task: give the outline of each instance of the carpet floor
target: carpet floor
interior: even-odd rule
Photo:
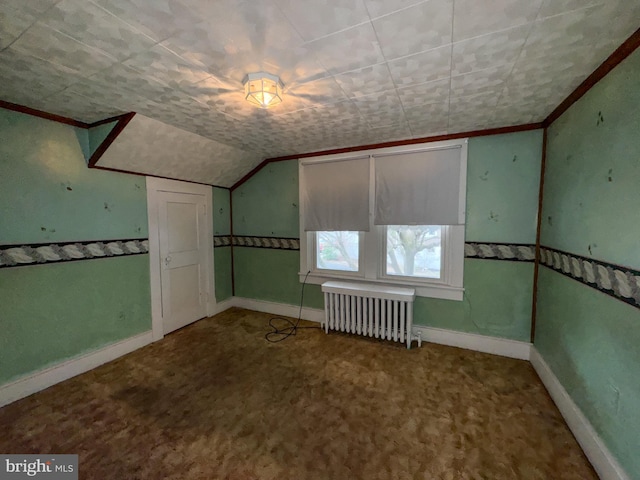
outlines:
[[[269,315],[234,308],[171,334],[164,339],[110,363],[0,409],[0,453],[77,453],[81,479],[224,479],[237,480],[288,479],[302,480],[325,479],[493,479],[598,479],[529,363],[455,348],[425,343],[408,351],[403,345],[311,329],[299,330],[297,335],[275,345],[264,341]]]

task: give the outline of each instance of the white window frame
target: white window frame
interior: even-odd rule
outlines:
[[[454,140],[385,148],[309,158],[299,160],[299,169],[301,173],[303,163],[341,160],[369,155],[371,164],[370,173],[370,232],[360,232],[359,272],[352,272],[322,269],[316,269],[316,232],[304,232],[303,211],[304,205],[300,205],[300,282],[306,278],[307,283],[320,284],[332,279],[347,280],[356,280],[360,282],[393,286],[409,286],[415,288],[418,296],[462,301],[463,297],[464,255],[465,225],[442,225],[442,250],[441,279],[417,277],[386,275],[386,226],[373,225],[375,179],[374,156],[392,153],[406,153],[457,146],[461,147],[461,171],[460,186],[461,208],[465,209],[466,189],[467,154],[468,139]],[[304,187],[302,174],[300,174],[300,199]]]

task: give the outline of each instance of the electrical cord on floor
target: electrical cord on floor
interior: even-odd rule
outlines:
[[[265,338],[269,343],[278,343],[288,338],[293,335],[296,335],[298,329],[321,329],[321,327],[315,326],[299,326],[303,306],[304,292],[305,287],[310,271],[308,271],[305,276],[302,286],[299,309],[299,314],[297,320],[294,322],[288,318],[280,317],[272,317],[269,321],[269,325],[273,331],[266,333]],[[279,329],[273,322],[275,321],[284,321],[288,326]]]

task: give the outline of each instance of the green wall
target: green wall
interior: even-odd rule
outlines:
[[[636,52],[599,83],[555,122],[548,129],[548,149],[543,207],[543,227],[541,233],[541,244],[573,253],[639,269],[638,240],[640,236],[640,224],[637,210],[640,205],[640,85],[640,52]]]
[[[119,122],[117,121],[112,122],[96,126],[89,129],[83,130],[87,134],[88,138],[89,154],[85,156],[87,162],[91,156],[98,148],[106,138],[116,125]]]
[[[88,260],[50,265],[25,266],[0,270],[0,303],[2,311],[0,345],[0,384],[83,353],[149,330],[151,326],[150,315],[149,264],[148,254],[135,256]]]
[[[534,244],[535,238],[538,191],[541,156],[542,131],[533,131],[470,139],[468,156],[467,241]],[[418,324],[527,341],[530,335],[533,263],[467,259],[465,263],[465,300],[461,302],[424,298],[416,299],[414,320]],[[299,238],[298,197],[298,171],[297,160],[270,163],[233,192],[233,215],[234,235],[282,237]],[[236,296],[293,304],[298,304],[301,286],[298,280],[299,252],[258,248],[234,247],[234,260]],[[322,308],[322,298],[319,286],[309,285],[305,291],[305,306]]]
[[[215,293],[216,301],[219,302],[223,301],[232,297],[232,265],[231,246],[225,246],[223,247],[216,247],[214,250],[214,265],[215,287]]]
[[[214,263],[215,289],[216,301],[219,302],[227,299],[232,296],[232,271],[231,250],[230,246],[214,247]],[[213,187],[213,206],[212,210],[214,234],[215,236],[223,235],[227,236],[231,234],[230,217],[230,190],[218,187]]]
[[[270,163],[232,193],[234,236],[260,236],[286,238],[299,238],[298,183],[298,165],[296,160]],[[235,246],[234,251],[234,277],[237,296],[295,305],[299,305],[302,287],[298,275],[300,260],[299,251],[241,247]],[[305,285],[304,305],[313,308],[322,308],[323,304],[322,294],[319,285]]]
[[[640,51],[636,51],[595,86],[555,122],[548,129],[548,151],[543,206],[542,245],[640,270],[638,206],[640,201]],[[567,391],[632,478],[640,480],[640,380],[640,309],[627,304],[545,267],[540,267],[535,346]]]
[[[230,224],[230,192],[228,189],[217,187],[213,187],[213,203],[212,214],[214,235],[230,235],[231,231]]]
[[[637,456],[640,449],[639,427],[640,423],[640,383],[638,379],[640,362],[640,310],[549,269],[540,268],[535,346],[571,397],[588,419],[607,446],[634,479],[640,479],[640,461]]]
[[[484,242],[534,244],[536,237],[540,168],[542,153],[542,130],[534,130],[519,133],[471,138],[468,147],[467,192],[467,212],[466,237],[467,241]]]
[[[17,245],[58,242],[147,238],[146,188],[143,177],[87,169],[83,149],[88,143],[87,132],[62,124],[6,110],[0,108],[0,245]],[[0,384],[67,359],[151,329],[148,255],[135,255],[64,263],[25,266],[0,269],[0,369]]]
[[[242,297],[251,298],[295,305],[299,305],[302,285],[299,281],[298,273],[299,269],[299,255],[297,251],[286,250],[234,247],[236,295]],[[304,305],[313,308],[323,308],[323,297],[319,285],[309,284],[305,286]]]
[[[469,258],[465,260],[464,283],[465,290],[463,302],[420,297],[416,298],[414,306],[414,323],[445,329],[492,336],[528,342],[530,337],[533,273],[533,263],[497,261]]]
[[[148,238],[145,177],[103,171],[91,170],[87,168],[76,129],[66,125],[7,110],[0,109],[0,203],[2,210],[0,217],[0,244],[11,244],[119,239]]]
[[[296,160],[269,163],[232,193],[233,211],[233,234],[237,236],[257,236],[299,238],[298,180],[298,165]]]
[[[535,244],[540,167],[542,154],[542,130],[534,130],[508,134],[470,138],[468,146],[466,242]],[[414,308],[414,323],[427,326],[530,342],[533,275],[533,263],[478,259],[470,258],[465,260],[464,283],[465,292],[463,302],[417,297]]]

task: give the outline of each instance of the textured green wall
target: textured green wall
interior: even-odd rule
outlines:
[[[118,122],[114,121],[106,124],[103,124],[83,131],[87,132],[89,147],[89,154],[86,158],[88,162],[90,157],[98,148],[106,138],[110,132],[111,132]]]
[[[299,238],[298,179],[298,164],[295,160],[270,163],[232,193],[233,207],[233,234],[239,236],[264,236],[294,238]]]
[[[542,129],[509,134],[470,138],[468,148],[466,242],[480,242],[535,244],[539,184],[542,149]],[[464,275],[464,298],[462,302],[420,297],[416,299],[414,307],[414,322],[420,325],[498,337],[528,342],[530,338],[533,273],[533,263],[475,259],[466,259]]]
[[[265,236],[295,238],[299,238],[298,197],[298,165],[296,160],[270,163],[232,193],[233,211],[233,233],[237,236]],[[298,251],[290,251],[235,246],[234,251],[234,276],[236,296],[296,305],[300,302],[301,285],[298,276],[300,258]],[[322,296],[319,286],[309,284],[305,289],[305,305],[316,308],[322,308]]]
[[[0,270],[0,327],[3,333],[0,337],[0,384],[75,356],[151,329],[150,314],[149,267],[148,255],[128,256],[63,263],[55,265],[29,266],[4,269]]]
[[[50,242],[147,238],[146,188],[143,177],[87,169],[82,144],[89,141],[86,133],[69,126],[22,114],[0,109],[0,245],[45,243]],[[0,383],[151,329],[148,255],[138,255],[0,269]]]
[[[2,210],[0,217],[0,244],[34,243],[116,239],[147,238],[146,186],[143,177],[112,172],[88,169],[74,127],[7,110],[0,109],[0,203]]]
[[[535,244],[536,232],[540,170],[542,152],[542,129],[511,134],[470,138],[468,149],[467,190],[467,212],[466,237],[467,241],[484,242]]]
[[[295,305],[299,305],[302,285],[298,280],[299,262],[299,251],[238,247],[234,247],[235,277],[237,296]],[[323,308],[323,300],[319,285],[305,285],[304,306],[315,308]]]
[[[218,187],[213,187],[213,205],[212,212],[214,235],[228,235],[231,233],[230,222],[230,190]]]
[[[232,271],[231,248],[229,245],[224,247],[218,247],[214,248],[214,264],[215,286],[215,291],[216,301],[220,302],[229,298],[232,296]]]
[[[232,274],[231,247],[226,246],[214,248],[215,295],[218,302],[228,299],[232,296]],[[231,231],[230,224],[231,219],[230,214],[230,203],[231,195],[228,189],[217,187],[213,187],[213,206],[212,211],[214,235],[230,235]]]
[[[638,433],[640,429],[640,309],[617,300],[549,269],[541,266],[539,282],[535,346],[574,401],[586,416],[609,448],[633,479],[640,479],[640,437]]]
[[[417,297],[414,306],[414,323],[439,328],[499,337],[529,342],[530,336],[533,272],[532,263],[483,260],[474,258],[465,260],[464,284],[465,290],[463,302],[421,297]]]
[[[640,269],[640,257],[638,253],[640,188],[640,52],[636,51],[595,86],[549,127],[543,210],[542,244],[577,254]],[[535,345],[560,381],[632,478],[640,480],[640,380],[640,310],[541,266],[539,285]]]
[[[638,252],[640,233],[638,210],[640,203],[640,81],[640,52],[636,51],[555,122],[548,130],[548,158],[546,169],[541,244],[562,250],[640,269],[640,256]]]
[[[468,218],[467,241],[534,244],[542,139],[542,131],[537,131],[473,138],[469,141],[467,214]],[[461,302],[423,298],[417,298],[415,306],[415,323],[424,325],[527,341],[530,335],[533,265],[528,263],[468,259],[465,263],[465,300]],[[234,235],[299,237],[298,202],[298,169],[297,160],[270,163],[248,181],[233,192],[233,215]],[[300,284],[298,280],[299,252],[239,247],[234,247],[236,295],[291,304],[299,303]],[[305,305],[321,309],[322,300],[318,286],[312,286]]]
[[[91,156],[93,151],[91,147],[91,142],[90,137],[89,130],[84,128],[74,127],[74,132],[85,160],[87,163]]]

